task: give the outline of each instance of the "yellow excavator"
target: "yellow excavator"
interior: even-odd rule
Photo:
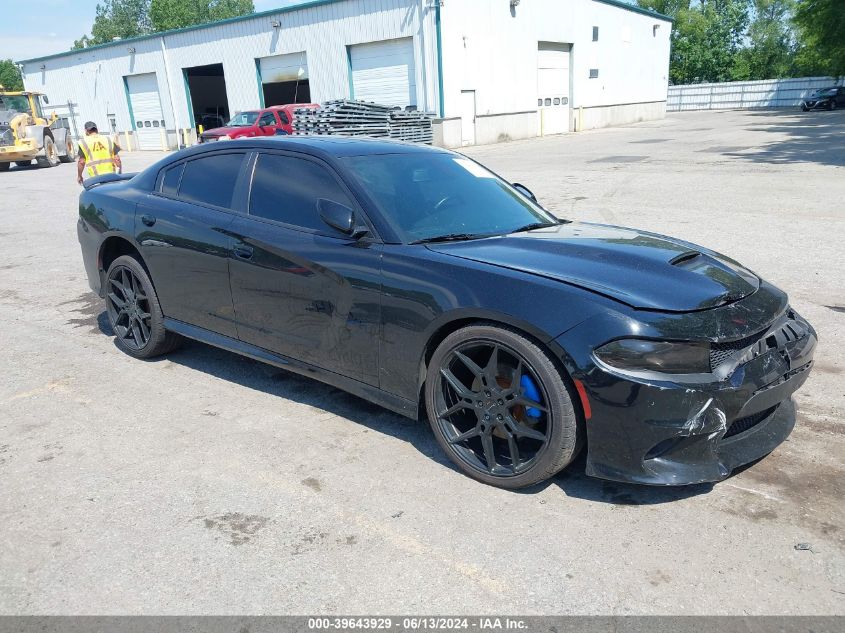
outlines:
[[[43,115],[42,104],[49,104],[47,97],[41,93],[26,91],[6,91],[0,85],[0,172],[7,171],[12,163],[21,166],[29,166],[34,159],[39,167],[53,167],[62,162],[72,162],[75,157],[75,147],[73,139],[63,121],[53,112],[48,119]]]

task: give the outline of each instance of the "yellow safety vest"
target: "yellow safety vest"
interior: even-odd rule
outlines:
[[[116,170],[114,162],[115,152],[114,142],[108,137],[100,134],[95,134],[80,140],[80,147],[85,158],[87,170],[89,176],[96,176],[115,172]]]

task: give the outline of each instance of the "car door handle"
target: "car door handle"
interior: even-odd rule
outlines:
[[[149,227],[151,227],[155,224],[156,220],[157,219],[153,216],[148,214],[145,214],[141,216],[141,220],[143,224]]]
[[[254,252],[253,248],[247,245],[239,244],[234,247],[234,254],[238,257],[242,259],[249,259],[253,256]]]

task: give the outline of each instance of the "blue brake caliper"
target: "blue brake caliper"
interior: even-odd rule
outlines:
[[[523,374],[520,381],[520,385],[526,398],[536,402],[540,402],[540,393],[535,383],[531,377],[525,374]],[[526,410],[527,417],[535,418],[539,418],[542,414],[540,410],[534,407],[527,407]]]

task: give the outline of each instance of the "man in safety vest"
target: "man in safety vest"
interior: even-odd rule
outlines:
[[[87,175],[91,177],[111,173],[120,172],[122,165],[118,153],[121,149],[112,139],[107,136],[99,134],[96,124],[89,120],[84,126],[86,135],[79,143],[78,160],[78,183],[83,184],[83,173],[87,166]]]

